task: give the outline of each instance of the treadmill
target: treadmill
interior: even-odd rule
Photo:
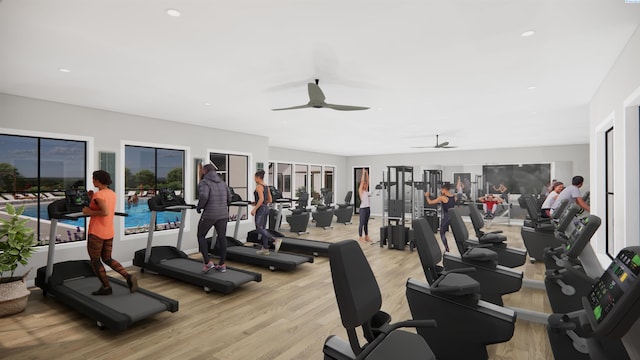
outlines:
[[[296,269],[297,266],[308,262],[313,264],[314,258],[311,256],[303,256],[278,252],[271,252],[268,256],[257,254],[255,247],[244,246],[242,242],[238,240],[238,233],[243,209],[248,207],[251,202],[239,200],[241,201],[232,201],[229,205],[238,207],[238,209],[233,237],[226,237],[227,245],[227,259],[254,265],[266,267],[273,271],[278,269],[288,271]],[[209,238],[211,246],[212,253],[217,256],[219,255],[215,237]]]
[[[64,199],[57,200],[48,205],[47,209],[51,222],[48,250],[47,265],[38,269],[35,284],[42,289],[44,296],[51,295],[56,299],[95,321],[100,328],[107,328],[113,331],[121,331],[126,329],[134,323],[161,312],[167,311],[174,312],[178,311],[178,301],[171,299],[139,287],[135,293],[131,293],[125,281],[109,277],[110,284],[113,290],[113,294],[108,296],[95,296],[91,294],[100,285],[100,281],[95,275],[91,266],[89,260],[74,260],[54,263],[57,228],[59,220],[76,220],[89,217],[81,212],[83,207],[89,205],[89,199],[85,190],[67,190]],[[120,216],[127,216],[122,213],[115,213]]]
[[[187,210],[194,209],[195,205],[185,203],[183,198],[176,196],[172,189],[161,189],[160,194],[148,199],[148,205],[151,211],[151,219],[146,248],[135,252],[133,264],[140,267],[142,272],[147,271],[167,276],[185,282],[200,286],[208,293],[215,291],[227,294],[232,292],[240,286],[252,281],[260,282],[262,278],[261,273],[228,267],[226,272],[222,273],[213,269],[207,273],[202,273],[203,263],[199,260],[189,258],[181,249],[185,219]],[[152,246],[154,232],[156,225],[157,213],[165,211],[181,212],[181,219],[176,247],[170,246]]]
[[[312,255],[315,256],[328,256],[328,249],[331,243],[320,241],[287,237],[279,231],[282,214],[283,204],[290,202],[290,199],[276,199],[275,202],[277,206],[277,217],[275,223],[275,229],[267,229],[274,237],[283,239],[280,249],[281,251]],[[261,243],[260,237],[257,231],[253,230],[248,233],[247,238],[247,242]]]

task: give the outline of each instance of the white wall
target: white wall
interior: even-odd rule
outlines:
[[[268,163],[268,138],[197,126],[95,109],[8,95],[0,93],[0,129],[14,129],[20,132],[35,132],[56,137],[68,135],[90,137],[93,147],[89,164],[98,165],[98,151],[116,152],[117,187],[122,190],[123,142],[147,143],[182,147],[188,150],[185,162],[185,192],[187,202],[194,202],[194,179],[193,158],[208,158],[207,149],[219,149],[251,154],[249,161],[249,172],[253,174],[256,162]],[[125,266],[131,264],[134,251],[145,247],[146,235],[130,235],[125,238],[123,234],[123,222],[118,221],[116,225],[116,235],[114,241],[114,258],[120,260]],[[87,258],[85,242],[57,246],[56,261]],[[197,249],[196,231],[198,218],[195,212],[188,213],[183,243],[183,250],[192,251]],[[177,231],[155,232],[154,240],[156,244],[166,245],[175,244]],[[46,248],[37,251],[30,261],[29,267],[40,267],[46,263]],[[242,223],[239,238],[245,238],[248,231],[254,228],[253,222],[249,220]],[[120,207],[124,202],[123,193],[118,191],[119,196],[118,200]],[[228,231],[232,232],[235,226],[231,223]],[[36,274],[32,271],[31,278]]]
[[[348,172],[352,174],[352,168],[359,166],[369,166],[371,170],[371,183],[375,184],[382,181],[382,174],[389,165],[405,165],[414,167],[414,176],[416,180],[421,179],[423,169],[443,169],[443,179],[451,181],[452,172],[469,172],[473,175],[482,173],[482,165],[501,164],[536,163],[547,163],[556,162],[564,167],[571,165],[570,170],[572,174],[585,176],[585,184],[583,191],[589,190],[589,145],[568,145],[566,146],[557,146],[468,151],[462,150],[444,150],[433,152],[349,157],[347,162]],[[372,202],[372,214],[382,214],[382,198],[373,197]],[[350,178],[347,178],[347,187],[351,190]],[[568,173],[565,169],[562,173]]]
[[[604,132],[614,125],[614,201],[616,252],[625,246],[640,245],[639,233],[640,213],[639,209],[638,166],[638,142],[639,136],[638,121],[640,101],[640,27],[632,37],[604,80],[590,103],[591,164],[592,192],[592,212],[596,214],[603,213],[605,204],[605,181]],[[593,241],[597,254],[605,255],[605,229],[602,225]]]
[[[605,207],[605,181],[604,132],[613,125],[614,128],[614,225],[616,252],[626,246],[640,246],[639,230],[640,216],[639,166],[640,76],[640,28],[638,28],[603,81],[590,103],[591,165],[592,190],[591,209],[594,214],[602,214]],[[637,340],[640,329],[640,320],[623,339],[631,358],[640,358],[640,345]],[[605,254],[605,229],[603,225],[592,241],[604,267],[609,262]]]

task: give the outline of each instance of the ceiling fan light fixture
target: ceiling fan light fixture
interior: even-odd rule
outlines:
[[[181,12],[179,10],[171,8],[170,8],[166,10],[166,14],[169,16],[173,17],[177,17],[181,16]]]
[[[536,34],[536,31],[534,30],[528,30],[521,33],[521,37],[530,37]]]

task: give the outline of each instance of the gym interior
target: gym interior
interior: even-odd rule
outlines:
[[[33,234],[32,253],[24,263],[0,273],[0,286],[19,276],[20,295],[6,297],[7,288],[0,287],[0,357],[11,359],[176,359],[640,359],[640,185],[640,3],[632,0],[584,1],[393,2],[280,2],[116,1],[104,2],[0,0],[0,219],[11,219],[12,208],[25,209],[18,217]],[[138,277],[139,291],[130,294],[121,276],[106,268],[120,289],[98,301],[86,292],[101,285],[87,265],[87,222],[70,199],[94,187],[91,180],[95,169],[110,172],[116,197],[112,256]],[[198,184],[205,164],[212,164],[237,197],[229,203],[227,272],[198,273],[202,262],[198,247]],[[254,218],[251,214],[257,170],[263,170],[273,198],[267,227],[283,241],[280,251],[257,256]],[[542,205],[552,184],[559,181],[568,187],[581,175],[580,195],[545,217]],[[369,239],[359,237],[361,181],[368,180]],[[449,211],[425,201],[439,196],[447,183],[456,205]],[[446,250],[437,231],[445,211],[451,219]],[[0,236],[0,259],[10,259],[10,233]],[[480,203],[490,196],[498,199],[492,214]]]

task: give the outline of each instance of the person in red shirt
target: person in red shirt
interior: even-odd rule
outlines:
[[[485,214],[485,218],[493,218],[498,204],[501,204],[503,202],[502,198],[496,197],[491,194],[487,194],[486,196],[483,196],[478,199],[482,204],[483,202],[483,207]]]
[[[90,199],[90,204],[82,210],[83,214],[90,215],[88,231],[87,248],[92,268],[102,285],[98,290],[92,292],[92,295],[112,295],[112,290],[105,269],[102,263],[106,264],[125,278],[131,292],[135,292],[138,287],[135,275],[129,274],[126,270],[119,262],[112,258],[112,251],[114,232],[114,217],[116,198],[116,193],[108,188],[112,181],[108,172],[101,170],[93,171],[93,185],[99,190],[96,192],[89,191]]]

